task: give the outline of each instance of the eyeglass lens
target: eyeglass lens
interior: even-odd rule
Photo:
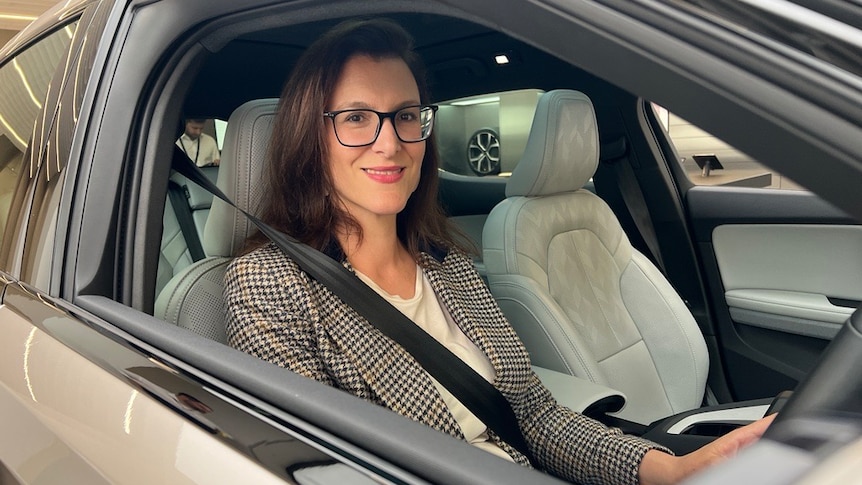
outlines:
[[[349,146],[361,146],[370,144],[376,141],[384,117],[391,117],[396,134],[402,142],[417,142],[427,139],[430,135],[433,124],[434,110],[430,107],[413,106],[402,109],[393,114],[381,113],[371,110],[349,110],[338,113],[333,117],[333,121],[337,137],[342,144]]]

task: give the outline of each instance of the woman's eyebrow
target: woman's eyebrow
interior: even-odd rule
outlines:
[[[335,111],[347,109],[365,109],[379,111],[384,111],[382,110],[378,110],[368,103],[363,101],[351,101],[339,104],[328,111]],[[392,111],[396,111],[405,107],[412,106],[417,106],[421,104],[419,100],[414,99],[410,99],[397,104],[392,109]]]

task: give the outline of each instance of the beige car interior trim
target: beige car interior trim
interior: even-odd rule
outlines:
[[[729,311],[734,322],[751,326],[809,337],[831,340],[835,337],[841,328],[842,324],[828,323],[819,321],[805,320],[797,318],[731,307]]]
[[[837,324],[843,324],[853,312],[853,308],[837,306],[832,304],[825,295],[777,290],[745,289],[726,291],[725,295],[727,303],[730,307],[797,318],[807,320]]]
[[[862,226],[804,224],[731,224],[717,227],[713,233],[713,245],[725,291],[745,289],[768,289],[811,294],[862,301]]]
[[[857,483],[862,473],[862,438],[859,438],[823,460],[796,485],[841,485]]]
[[[737,224],[718,226],[713,233],[713,245],[731,316],[734,322],[822,339],[832,339],[855,308],[834,305],[828,297],[857,301],[862,300],[862,226],[783,224]]]

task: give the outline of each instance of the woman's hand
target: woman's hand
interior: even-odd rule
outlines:
[[[683,456],[676,457],[657,450],[650,450],[644,457],[639,468],[639,481],[641,485],[657,485],[674,484],[679,482],[696,472],[733,456],[740,450],[760,438],[776,415],[771,415],[735,430],[723,436],[695,451]]]

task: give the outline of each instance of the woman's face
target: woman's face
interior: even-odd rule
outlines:
[[[363,227],[377,218],[392,218],[403,209],[419,182],[421,165],[425,154],[426,142],[407,143],[400,141],[394,129],[391,117],[383,121],[378,137],[374,143],[360,147],[346,147],[339,142],[333,127],[334,120],[327,120],[329,162],[336,195],[351,215]],[[327,107],[328,111],[362,108],[383,112],[392,112],[404,107],[419,105],[420,99],[417,84],[410,70],[402,59],[375,59],[365,56],[355,56],[346,63]],[[375,125],[378,119],[371,119]]]

